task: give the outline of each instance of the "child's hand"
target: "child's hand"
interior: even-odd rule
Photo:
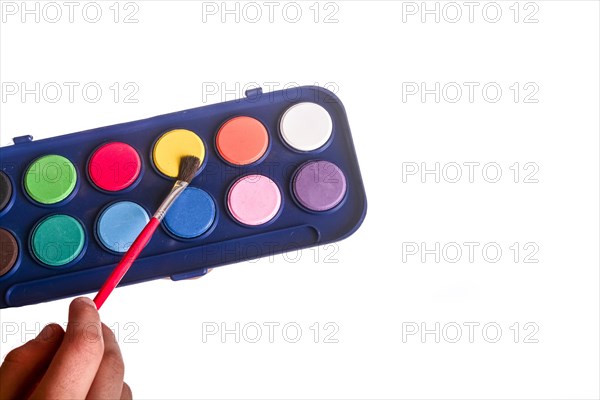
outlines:
[[[68,326],[65,332],[60,325],[52,324],[45,327],[36,338],[9,352],[0,368],[0,399],[20,399],[29,397],[35,399],[58,398],[81,399],[85,398],[102,399],[132,399],[131,389],[124,382],[124,365],[120,350],[113,333],[106,325],[102,324],[94,303],[88,298],[81,297],[74,300],[70,305]]]

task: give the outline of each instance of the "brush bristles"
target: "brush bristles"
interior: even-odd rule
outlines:
[[[196,174],[199,168],[201,163],[199,158],[194,156],[183,156],[180,161],[179,170],[177,179],[181,181],[185,181],[189,184]]]

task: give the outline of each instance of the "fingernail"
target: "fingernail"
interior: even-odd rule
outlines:
[[[96,308],[96,306],[94,302],[90,298],[86,297],[79,297],[75,299],[74,302],[76,301],[84,303],[88,305],[90,305],[95,308]]]

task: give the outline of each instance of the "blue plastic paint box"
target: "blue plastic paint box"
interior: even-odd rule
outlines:
[[[202,159],[202,167],[187,189],[170,210],[150,242],[120,284],[125,285],[163,277],[179,280],[204,275],[209,268],[340,240],[352,234],[361,224],[366,214],[366,196],[344,106],[334,94],[320,87],[306,86],[267,93],[258,88],[247,91],[245,98],[131,122],[35,141],[29,136],[14,138],[14,145],[0,148],[0,308],[20,306],[97,291],[172,187],[181,155],[193,154]]]

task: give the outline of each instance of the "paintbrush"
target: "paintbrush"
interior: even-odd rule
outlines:
[[[201,163],[199,158],[194,156],[185,156],[181,158],[179,168],[177,179],[172,189],[153,216],[138,236],[98,292],[93,300],[98,310],[113,290],[118,284],[149,241],[170,207],[189,184],[197,172]]]

